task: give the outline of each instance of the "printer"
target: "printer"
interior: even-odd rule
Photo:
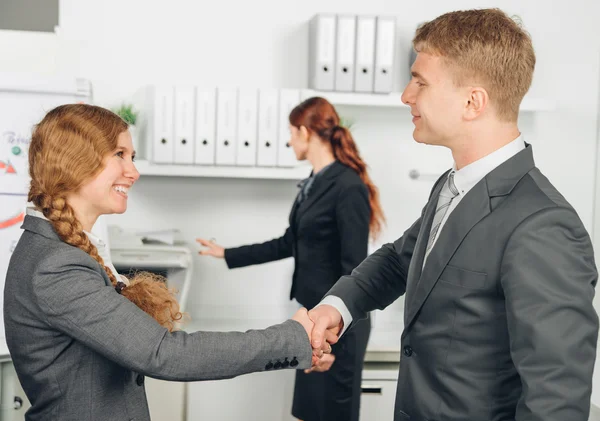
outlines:
[[[180,305],[180,311],[185,311],[192,275],[192,252],[183,242],[177,240],[177,230],[170,230],[151,232],[128,232],[116,225],[108,225],[108,245],[113,264],[118,272],[126,276],[132,272],[139,271],[147,271],[164,276],[167,280],[168,287],[176,289],[176,296]]]

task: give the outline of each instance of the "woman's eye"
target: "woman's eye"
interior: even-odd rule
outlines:
[[[115,156],[117,156],[121,158],[123,157],[123,151],[120,151],[116,153]]]

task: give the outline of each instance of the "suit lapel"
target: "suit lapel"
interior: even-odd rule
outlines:
[[[423,269],[421,270],[426,245],[441,186],[436,191],[429,202],[423,219],[425,223],[420,230],[409,270],[405,312],[405,333],[413,321],[450,260],[464,239],[474,226],[492,212],[491,198],[509,195],[518,182],[535,166],[533,159],[531,146],[526,143],[526,148],[509,159],[488,174],[469,191],[452,212],[444,225]]]
[[[416,285],[413,289],[413,294],[409,299],[406,322],[406,327],[410,324],[437,282],[442,272],[465,237],[473,227],[490,213],[490,203],[486,180],[483,179],[469,191],[452,212],[440,232],[435,245],[428,257],[425,265]],[[420,234],[421,240],[425,243],[429,233],[422,230]]]
[[[422,218],[422,224],[416,242],[407,277],[407,285],[406,296],[407,302],[412,296],[414,289],[421,275],[423,265],[423,261],[428,238],[428,233],[430,232],[433,219],[437,205],[439,194],[445,182],[448,172],[446,172],[440,179],[437,186],[434,188]],[[405,320],[407,316],[408,305],[405,308]]]

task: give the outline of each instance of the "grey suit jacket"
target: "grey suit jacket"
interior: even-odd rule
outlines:
[[[401,340],[401,358],[394,420],[429,421],[588,421],[599,320],[592,305],[597,276],[591,240],[576,212],[534,165],[531,145],[525,149],[495,169],[469,191],[449,216],[423,268],[424,253],[438,197],[445,175],[438,180],[420,218],[395,242],[384,246],[370,256],[348,276],[341,278],[328,294],[342,298],[355,320],[372,310],[384,308],[405,293],[404,331]]]
[[[7,343],[20,381],[32,405],[26,415],[26,420],[97,421],[145,421],[150,419],[144,388],[144,375],[166,380],[187,381],[223,379],[247,373],[279,368],[309,368],[311,360],[311,349],[307,334],[300,324],[291,320],[264,330],[222,333],[216,332],[197,332],[190,334],[181,331],[170,333],[152,318],[114,290],[106,274],[97,262],[84,252],[61,241],[48,221],[27,215],[22,227],[24,231],[10,261],[4,292],[4,317]]]

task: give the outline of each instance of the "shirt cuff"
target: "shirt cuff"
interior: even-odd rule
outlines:
[[[343,329],[339,332],[338,337],[341,337],[350,325],[353,319],[347,307],[341,298],[335,296],[329,295],[324,298],[316,307],[320,305],[326,304],[331,306],[335,308],[341,315],[343,323]]]

